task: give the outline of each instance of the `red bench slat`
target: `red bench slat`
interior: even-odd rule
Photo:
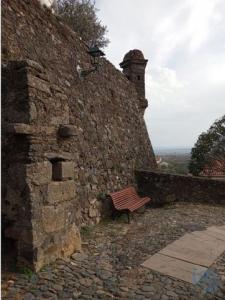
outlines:
[[[115,192],[108,195],[111,197],[111,198],[115,208],[118,210],[128,210],[132,212],[137,209],[141,207],[145,204],[149,202],[151,199],[148,197],[140,198],[133,187],[128,187],[121,191]]]

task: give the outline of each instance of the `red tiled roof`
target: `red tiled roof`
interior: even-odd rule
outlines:
[[[214,161],[213,165],[210,165],[206,166],[200,174],[201,176],[218,177],[225,177],[225,159],[224,161],[220,161],[216,160],[218,161]]]

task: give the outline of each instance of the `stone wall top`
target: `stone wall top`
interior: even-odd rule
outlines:
[[[153,198],[153,203],[157,205],[175,201],[199,202],[216,203],[221,204],[225,204],[225,181],[195,177],[190,176],[169,174],[157,172],[146,171],[142,170],[138,170],[136,173],[136,177],[139,190],[143,195],[148,195]]]

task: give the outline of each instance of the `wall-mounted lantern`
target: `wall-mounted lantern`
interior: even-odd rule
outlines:
[[[77,67],[77,71],[79,75],[80,78],[83,79],[88,75],[93,72],[97,71],[101,61],[101,57],[105,56],[104,52],[99,49],[97,45],[94,45],[96,46],[90,48],[87,52],[91,57],[91,63],[93,67],[93,68],[88,69],[84,70],[78,65]]]

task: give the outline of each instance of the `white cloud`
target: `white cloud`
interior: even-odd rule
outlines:
[[[167,140],[171,138],[172,130],[174,135],[173,142],[175,142],[176,138],[179,134],[175,134],[177,129],[182,127],[178,124],[183,122],[184,112],[190,111],[190,107],[189,103],[185,97],[185,89],[189,86],[188,82],[184,82],[177,77],[176,71],[165,67],[153,67],[150,72],[146,74],[146,95],[149,100],[149,106],[145,113],[145,119],[150,136],[153,143],[158,145],[160,144],[164,145],[171,146],[171,141]],[[171,123],[171,118],[173,121],[173,126],[168,126],[167,124]],[[175,145],[179,145],[178,140]]]
[[[190,146],[194,144],[199,134],[210,126],[213,121],[223,115],[225,111],[225,29],[224,25],[225,11],[225,0],[156,0],[141,0],[137,1],[125,0],[115,0],[111,1],[97,0],[97,5],[100,9],[99,18],[108,26],[111,43],[105,52],[110,60],[117,66],[122,60],[125,53],[131,49],[139,48],[149,60],[146,72],[146,95],[149,100],[149,107],[146,111],[145,118],[153,146]]]
[[[211,83],[215,85],[225,85],[225,61],[220,61],[222,62],[217,62],[213,63],[210,65],[206,67],[206,72],[208,79],[209,83]]]
[[[187,83],[183,82],[180,80],[178,78],[175,70],[164,67],[156,66],[158,67],[152,67],[150,71],[146,72],[146,91],[148,96],[154,95],[155,97],[159,97],[165,101],[164,96],[166,97],[169,94],[174,94],[174,95],[184,88]]]

